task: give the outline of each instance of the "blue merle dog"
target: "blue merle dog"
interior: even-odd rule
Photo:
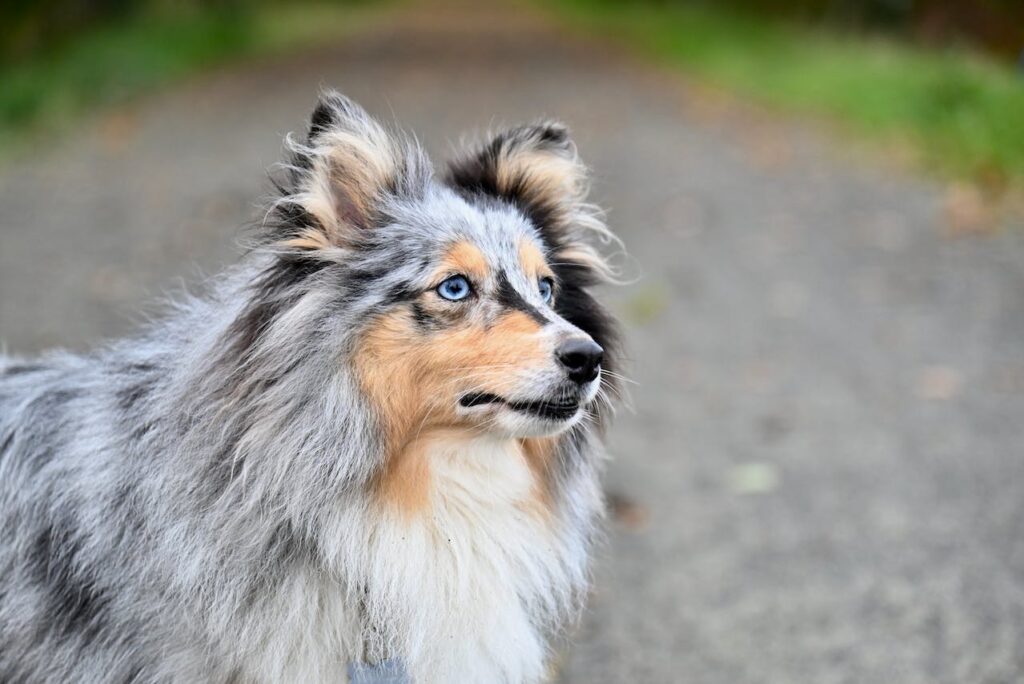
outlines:
[[[536,682],[544,679],[550,640],[573,619],[587,586],[589,551],[602,510],[600,437],[616,375],[614,322],[591,292],[611,271],[599,247],[613,239],[586,196],[586,175],[564,127],[551,122],[502,131],[437,172],[414,141],[384,129],[351,101],[329,91],[321,96],[305,136],[287,139],[288,156],[253,248],[237,265],[132,338],[81,355],[54,353],[35,360],[0,358],[0,682],[342,682],[351,664],[397,662],[414,682]]]

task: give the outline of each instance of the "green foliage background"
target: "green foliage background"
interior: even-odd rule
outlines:
[[[792,20],[791,13],[779,12],[784,18],[766,16],[764,8],[749,12],[741,6],[756,4],[749,0],[733,0],[727,3],[629,2],[614,0],[557,0],[554,5],[571,23],[624,40],[694,76],[782,110],[828,116],[864,136],[906,144],[927,167],[942,174],[973,179],[997,190],[1024,183],[1024,74],[1013,65],[982,54],[958,41],[931,47],[871,31],[833,29],[826,16],[810,10],[836,4],[824,0],[776,1],[772,4],[806,8],[805,16],[815,16],[821,21]]]
[[[714,0],[555,0],[541,4],[576,26],[626,41],[698,78],[787,111],[826,115],[865,136],[907,145],[932,170],[955,177],[970,178],[996,188],[1024,184],[1024,63],[1016,64],[1024,42],[1024,3],[1020,0]],[[206,0],[11,0],[0,14],[0,150],[31,143],[38,134],[57,130],[96,108],[121,102],[185,75],[207,69],[226,60],[336,40],[354,27],[380,3],[364,1]]]

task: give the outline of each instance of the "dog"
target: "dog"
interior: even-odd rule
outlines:
[[[1,357],[0,374],[0,682],[343,682],[354,667],[394,664],[412,682],[536,682],[544,680],[552,642],[577,617],[588,586],[588,561],[602,517],[602,434],[613,402],[618,346],[615,321],[592,290],[613,275],[605,249],[613,236],[587,198],[587,173],[564,126],[547,122],[505,130],[468,149],[437,171],[413,138],[384,127],[348,98],[330,90],[321,94],[305,135],[286,137],[287,158],[274,177],[274,196],[241,261],[206,284],[200,294],[184,295],[138,334],[86,354],[54,353],[35,360]]]

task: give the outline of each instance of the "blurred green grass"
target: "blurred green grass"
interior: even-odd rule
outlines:
[[[550,5],[575,25],[625,39],[654,56],[681,68],[701,79],[783,110],[826,115],[866,136],[907,146],[923,165],[946,176],[968,179],[998,189],[1024,186],[1024,78],[1013,69],[962,49],[932,51],[880,38],[823,31],[744,14],[718,5],[587,0],[556,0]]]
[[[89,112],[100,107],[119,104],[181,78],[231,60],[328,42],[365,23],[373,9],[364,3],[328,3],[296,2],[217,6],[192,5],[172,12],[167,9],[143,12],[88,28],[48,51],[0,65],[0,153],[26,148],[43,136],[66,128]]]

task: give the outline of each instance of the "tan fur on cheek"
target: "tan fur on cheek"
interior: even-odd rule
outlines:
[[[381,318],[367,331],[354,358],[354,364],[363,391],[375,408],[385,440],[385,464],[376,484],[381,497],[403,511],[409,512],[423,508],[428,504],[430,476],[429,464],[418,449],[409,444],[409,433],[417,422],[424,423],[431,408],[424,400],[431,385],[432,375],[417,361],[426,349],[417,339],[417,334],[410,323],[406,312],[398,311]]]
[[[536,483],[536,493],[538,509],[546,514],[550,513],[553,502],[553,493],[550,486],[550,466],[555,456],[555,450],[557,446],[557,439],[552,437],[524,438],[520,443],[525,460],[532,473]]]
[[[486,338],[487,351],[489,355],[505,352],[515,353],[506,346],[511,343],[517,347],[537,347],[536,351],[540,349],[539,345],[530,345],[527,340],[521,339],[525,336],[532,336],[540,331],[540,325],[531,317],[522,311],[515,310],[505,313],[493,327],[486,331]],[[523,349],[525,353],[530,349]]]
[[[536,321],[522,311],[511,311],[501,316],[495,324],[488,328],[480,328],[469,331],[448,343],[459,345],[463,351],[458,362],[462,367],[471,369],[471,387],[466,388],[507,396],[512,389],[513,381],[520,369],[538,368],[549,362],[549,350],[540,341],[537,334],[540,328]]]
[[[354,361],[361,388],[376,410],[385,438],[385,464],[377,483],[380,498],[407,514],[423,510],[429,505],[432,475],[423,438],[440,430],[471,430],[457,416],[456,409],[460,392],[485,391],[501,395],[513,390],[517,369],[538,367],[548,362],[549,350],[539,340],[537,323],[523,312],[514,311],[504,315],[491,327],[465,326],[427,336],[418,331],[407,311],[397,311],[380,318],[364,335]]]
[[[404,515],[410,517],[427,508],[430,504],[431,472],[430,463],[428,458],[430,445],[427,439],[414,441],[398,451],[389,458],[377,484],[379,494],[381,499],[389,503]]]

